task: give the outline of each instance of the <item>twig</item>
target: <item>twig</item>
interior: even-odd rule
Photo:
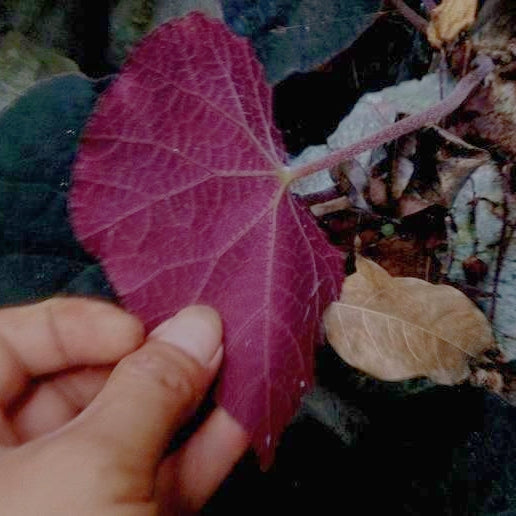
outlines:
[[[494,276],[493,281],[492,301],[489,314],[489,319],[492,323],[495,319],[498,290],[501,272],[508,248],[516,229],[513,224],[509,221],[510,215],[510,205],[509,198],[510,187],[506,175],[502,171],[503,187],[503,219],[502,217],[503,222]]]
[[[303,195],[298,195],[303,201],[306,205],[311,206],[311,205],[324,203],[337,198],[343,196],[342,192],[340,192],[337,185],[333,186],[321,191],[313,192]]]
[[[481,82],[494,68],[494,64],[489,57],[481,55],[476,58],[478,66],[458,82],[452,93],[442,101],[422,112],[407,117],[365,138],[354,143],[343,149],[336,150],[329,155],[322,158],[293,169],[290,174],[289,181],[303,177],[324,169],[333,167],[358,155],[367,150],[372,149],[428,125],[436,124],[443,118],[447,116],[458,108]]]
[[[440,99],[443,100],[444,98],[444,85],[445,75],[448,71],[448,69],[446,61],[446,57],[445,53],[443,49],[441,49],[440,59],[438,69],[439,79],[439,83]]]
[[[427,11],[430,12],[437,6],[436,2],[433,0],[422,0],[422,2],[424,5]]]
[[[408,21],[419,31],[425,34],[429,23],[422,17],[412,9],[402,0],[388,0],[399,12],[404,18]]]

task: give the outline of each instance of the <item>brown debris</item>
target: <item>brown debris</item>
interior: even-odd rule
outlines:
[[[439,49],[444,45],[453,42],[458,37],[460,33],[468,29],[474,23],[477,9],[477,0],[443,0],[440,4],[431,11],[431,20],[427,30],[427,38],[431,45]]]

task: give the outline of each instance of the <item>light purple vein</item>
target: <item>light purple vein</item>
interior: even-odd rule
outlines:
[[[256,148],[260,154],[267,158],[271,165],[271,168],[276,169],[279,163],[269,154],[256,137],[247,124],[243,124],[235,119],[229,114],[223,110],[215,103],[205,97],[202,94],[185,89],[158,71],[151,68],[138,61],[133,59],[133,62],[161,76],[166,80],[168,85],[185,95],[200,99],[203,102],[213,110],[238,127],[245,133],[246,133],[250,141],[253,142]]]

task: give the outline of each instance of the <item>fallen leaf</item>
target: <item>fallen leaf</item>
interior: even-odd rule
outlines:
[[[469,360],[478,357],[482,352],[495,347],[490,325],[481,311],[461,292],[448,285],[434,285],[416,278],[393,278],[382,267],[367,259],[357,255],[356,266],[357,271],[346,279],[343,284],[340,300],[331,304],[324,314],[324,322],[329,342],[345,362],[381,380],[397,381],[424,375],[437,383],[451,385],[465,380],[470,374]]]
[[[434,200],[429,200],[423,197],[417,192],[412,192],[406,194],[399,200],[397,208],[397,212],[399,216],[403,218],[413,215],[431,207],[436,204]]]
[[[475,20],[477,9],[477,0],[441,0],[443,1],[430,12],[431,20],[427,29],[427,37],[431,45],[437,48],[441,48],[444,44],[453,42],[459,35],[463,31],[469,28]]]
[[[506,232],[515,227],[516,219],[516,208],[508,202],[508,220],[504,224],[503,207],[508,198],[507,191],[503,176],[495,163],[491,162],[478,168],[464,185],[456,197],[450,211],[451,217],[447,226],[449,251],[443,261],[448,270],[448,276],[451,280],[464,284],[466,279],[463,268],[463,262],[473,255],[487,264],[488,268],[487,276],[480,282],[480,286],[485,295],[479,298],[478,303],[486,313],[490,314],[495,335],[500,348],[508,360],[516,360],[516,322],[514,316],[516,301],[516,290],[513,285],[516,274],[516,241],[514,237],[508,239],[506,251],[500,256],[500,243],[507,237]]]
[[[391,186],[392,197],[396,200],[400,198],[407,187],[414,172],[414,164],[408,159],[402,156],[393,163],[393,167],[391,171],[391,177],[392,181]]]
[[[497,157],[501,157],[508,162],[514,162],[516,158],[516,75],[516,65],[515,61],[516,35],[514,29],[516,22],[516,3],[512,0],[485,0],[480,11],[470,38],[460,45],[456,45],[448,55],[450,67],[457,76],[467,70],[470,65],[471,56],[484,54],[492,58],[496,65],[494,72],[490,74],[485,87],[474,92],[454,115],[452,131],[459,136],[469,141],[482,143],[484,148],[494,150]]]
[[[365,196],[369,204],[375,208],[379,208],[387,206],[389,200],[388,195],[386,180],[386,175],[382,173],[377,175],[378,174],[373,173],[370,178],[367,187],[365,191]]]
[[[440,86],[441,82],[439,74],[428,74],[420,80],[405,81],[396,86],[388,87],[378,92],[368,93],[361,97],[352,110],[341,122],[333,134],[328,137],[327,144],[309,147],[293,160],[292,166],[299,166],[340,149],[344,149],[352,144],[377,132],[394,123],[401,113],[408,114],[419,113],[440,101]],[[350,199],[353,205],[362,210],[368,210],[369,206],[364,198],[364,192],[370,179],[373,168],[386,157],[384,147],[366,150],[348,161],[343,163],[332,172],[341,189]],[[303,196],[327,188],[331,183],[329,171],[326,171],[326,176],[319,174],[321,182],[316,182],[309,176],[302,178],[292,185],[293,191]],[[445,96],[450,95],[454,84],[446,76],[443,86]],[[406,178],[400,177],[395,180],[397,190]]]
[[[225,359],[218,387],[218,401],[248,430],[265,466],[271,461],[279,435],[297,409],[301,396],[313,383],[313,352],[320,334],[320,321],[324,307],[337,296],[342,274],[342,255],[328,243],[309,211],[287,192],[288,177],[281,137],[272,120],[271,90],[248,42],[230,32],[223,23],[197,13],[163,25],[141,42],[116,80],[99,102],[84,134],[75,167],[70,205],[74,229],[88,251],[99,258],[124,305],[144,321],[148,331],[189,303],[212,304],[223,316],[225,331]]]
[[[436,264],[431,250],[425,249],[426,238],[421,241],[415,238],[405,239],[396,234],[394,234],[388,238],[380,238],[367,253],[368,257],[387,271],[391,276],[400,277],[404,277],[409,276],[427,280],[436,276]],[[426,227],[431,227],[428,223]],[[398,231],[403,231],[400,227]]]
[[[405,217],[434,205],[439,205],[450,208],[457,193],[470,175],[479,167],[487,162],[490,156],[489,152],[468,143],[449,132],[437,126],[431,126],[419,133],[417,138],[418,142],[413,155],[403,155],[396,160],[399,161],[403,158],[410,158],[413,163],[417,163],[416,171],[412,175],[398,202],[398,216]],[[391,184],[395,184],[395,180],[391,180]]]
[[[456,195],[466,180],[471,174],[475,170],[489,161],[490,156],[489,152],[476,146],[471,145],[449,132],[437,126],[427,129],[426,134],[434,140],[435,151],[436,170],[439,180],[442,196],[446,207],[450,208]]]

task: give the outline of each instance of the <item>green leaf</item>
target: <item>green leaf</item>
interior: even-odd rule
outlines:
[[[269,81],[277,82],[294,72],[305,72],[326,61],[351,44],[374,20],[381,7],[381,0],[333,0],[329,1],[313,0],[269,0],[265,1],[245,0],[225,0],[221,2],[214,0],[118,0],[110,18],[111,43],[110,48],[110,60],[120,67],[129,48],[150,30],[171,17],[180,17],[193,10],[199,10],[210,16],[223,17],[237,34],[250,38],[266,70]]]
[[[353,42],[374,20],[381,7],[381,1],[375,0],[252,0],[225,0],[223,4],[225,21],[239,34],[251,38],[260,60],[265,66],[269,82],[279,82],[292,72],[306,72],[330,59]]]
[[[75,74],[50,79],[32,88],[0,115],[0,305],[46,297],[59,292],[80,293],[112,297],[109,286],[96,262],[84,252],[75,239],[67,219],[67,192],[69,187],[70,171],[82,129],[92,110],[99,93],[106,85],[106,81],[94,82]]]

